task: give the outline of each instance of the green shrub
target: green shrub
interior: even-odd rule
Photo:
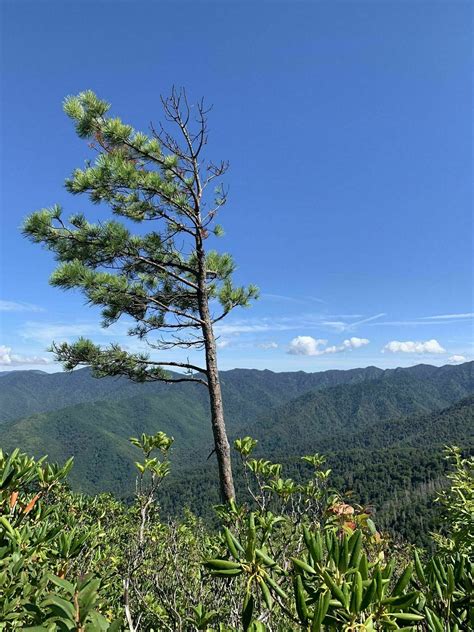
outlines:
[[[444,536],[434,535],[437,549],[431,557],[407,544],[396,544],[377,530],[372,514],[330,487],[330,474],[321,455],[302,457],[309,474],[303,483],[284,477],[281,464],[251,457],[256,442],[248,436],[234,443],[245,468],[248,503],[216,506],[222,529],[215,533],[186,510],[183,520],[163,522],[159,515],[159,490],[170,469],[169,455],[172,439],[161,433],[130,440],[140,450],[135,501],[128,506],[109,495],[89,496],[71,493],[65,482],[73,460],[61,466],[35,460],[17,450],[8,456],[0,451],[0,630],[75,630],[79,632],[188,630],[227,631],[332,631],[409,630],[451,632],[473,629],[472,501],[473,497],[472,459],[464,459],[456,448],[448,454],[454,466],[450,489],[439,494],[449,528]]]

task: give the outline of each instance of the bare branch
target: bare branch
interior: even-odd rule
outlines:
[[[170,362],[163,361],[141,360],[137,360],[138,363],[149,365],[158,366],[170,366],[182,368],[185,368],[207,375],[207,369],[185,362],[180,362],[168,361]]]
[[[198,378],[194,378],[188,377],[190,378],[182,378],[177,379],[171,378],[161,378],[158,380],[151,380],[154,381],[158,381],[166,383],[194,382],[197,383],[204,385],[206,388],[210,388],[209,387],[208,383],[204,380]]]

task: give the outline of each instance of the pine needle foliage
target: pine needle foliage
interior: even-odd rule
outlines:
[[[65,186],[72,195],[87,195],[93,204],[108,205],[114,217],[103,222],[90,223],[82,213],[64,219],[62,208],[57,205],[34,213],[25,220],[24,233],[33,242],[42,244],[55,253],[59,265],[50,278],[52,285],[65,290],[81,290],[89,304],[101,307],[102,325],[107,328],[124,316],[134,321],[127,333],[145,342],[153,352],[180,349],[204,351],[205,361],[202,365],[127,351],[116,344],[103,348],[81,337],[76,343],[53,343],[52,350],[67,370],[86,365],[98,376],[123,375],[135,381],[199,382],[209,389],[214,435],[224,498],[233,497],[230,461],[224,467],[223,462],[230,459],[222,408],[213,326],[236,307],[246,307],[258,293],[256,286],[236,287],[231,278],[236,267],[230,255],[207,248],[207,238],[222,235],[222,228],[216,224],[216,216],[228,200],[222,180],[229,164],[206,161],[203,155],[208,139],[207,116],[209,111],[202,102],[190,107],[184,90],[174,91],[162,101],[165,123],[158,130],[153,127],[145,134],[109,114],[110,105],[89,91],[65,98],[64,110],[74,123],[78,136],[89,141],[89,147],[97,155],[81,169],[75,169]],[[132,233],[133,224],[141,224],[152,230]],[[171,375],[165,370],[177,367],[183,375]]]

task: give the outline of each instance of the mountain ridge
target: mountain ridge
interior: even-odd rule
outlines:
[[[48,373],[34,370],[7,371],[0,383],[0,423],[8,420],[21,418],[31,414],[46,412],[73,404],[117,397],[122,398],[131,395],[144,393],[150,390],[164,392],[168,389],[176,389],[181,392],[185,389],[193,389],[193,393],[200,392],[201,386],[194,384],[182,384],[170,385],[157,382],[150,384],[137,384],[123,378],[93,378],[88,368],[84,368],[71,372]],[[310,373],[302,371],[292,372],[274,372],[268,369],[236,369],[220,372],[224,391],[227,384],[234,385],[241,391],[254,389],[258,382],[260,390],[259,396],[263,396],[264,385],[274,384],[265,395],[278,399],[278,403],[282,403],[283,399],[288,400],[310,390],[361,379],[369,379],[398,372],[418,373],[422,372],[432,375],[466,366],[473,370],[474,361],[462,365],[438,367],[431,365],[420,364],[413,367],[390,369],[380,369],[374,366],[345,370],[330,370]]]
[[[127,440],[131,435],[162,430],[175,437],[174,468],[183,472],[206,461],[213,448],[206,389],[199,385],[134,384],[117,378],[98,380],[81,370],[66,374],[46,374],[52,377],[23,372],[13,378],[15,403],[21,407],[21,396],[36,401],[35,385],[40,384],[44,405],[54,404],[56,408],[2,421],[1,447],[9,449],[19,446],[37,456],[47,453],[52,460],[62,460],[76,454],[76,464],[71,477],[72,484],[85,491],[114,491],[122,495],[130,489],[133,478],[134,450]],[[474,392],[473,362],[455,367],[435,367],[420,365],[406,369],[384,370],[353,369],[348,371],[328,371],[311,374],[302,372],[284,373],[239,369],[221,373],[228,433],[231,440],[240,435],[250,434],[259,440],[258,452],[269,459],[317,451],[322,452],[344,450],[351,436],[360,443],[364,432],[377,433],[369,428],[414,414],[428,413],[448,406]],[[89,384],[95,387],[93,398],[106,394],[105,398],[75,403],[70,388],[76,387],[75,399],[85,398]],[[0,402],[9,385],[6,376],[0,383]],[[52,383],[50,392],[44,387]],[[32,407],[31,401],[22,408]],[[58,406],[68,400],[68,406]]]

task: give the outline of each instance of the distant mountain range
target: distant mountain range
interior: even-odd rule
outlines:
[[[327,454],[341,485],[350,485],[364,502],[374,502],[387,509],[395,492],[414,493],[422,484],[427,488],[420,496],[426,501],[431,483],[443,476],[442,446],[455,443],[468,450],[474,448],[474,362],[454,366],[435,367],[428,365],[386,370],[374,367],[341,371],[275,373],[268,371],[238,369],[221,373],[227,427],[231,438],[248,434],[259,440],[258,454],[290,463],[298,456],[316,451]],[[87,492],[110,491],[126,496],[133,489],[135,449],[130,446],[127,438],[140,433],[162,430],[174,436],[173,475],[168,484],[163,506],[171,512],[185,500],[198,511],[218,500],[214,485],[216,465],[213,459],[206,460],[213,449],[206,389],[196,384],[136,384],[121,378],[94,379],[87,368],[69,373],[50,374],[39,371],[16,371],[0,374],[0,447],[7,450],[18,447],[37,456],[48,454],[51,459],[61,461],[72,455],[76,457],[71,479],[74,488]],[[397,483],[397,471],[388,476],[377,470],[385,462],[392,470],[401,469],[404,483]],[[417,485],[420,463],[425,469]],[[366,498],[369,489],[375,498]]]

